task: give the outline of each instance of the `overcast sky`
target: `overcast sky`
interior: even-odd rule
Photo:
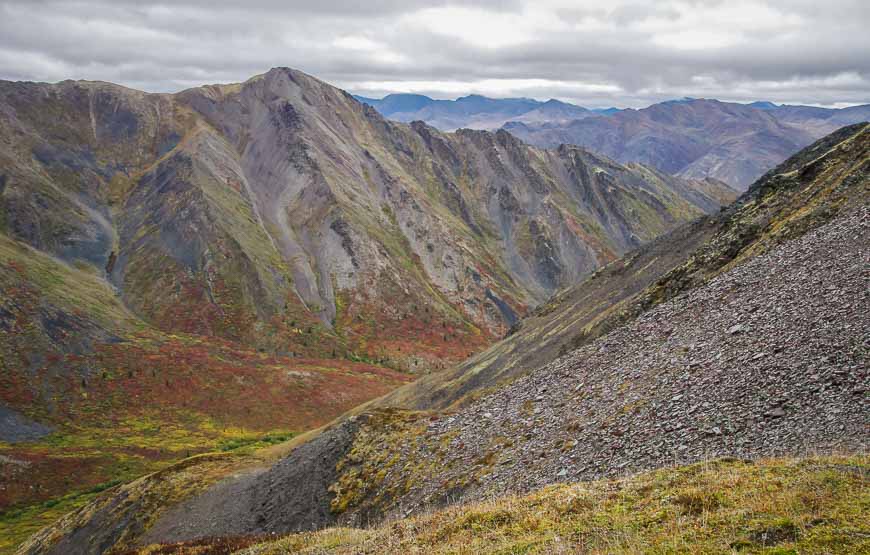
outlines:
[[[591,107],[644,106],[660,100],[688,96],[740,101],[765,100],[838,106],[870,102],[870,0],[810,0],[566,1],[556,0],[449,2],[406,0],[247,0],[239,3],[226,0],[0,0],[0,75],[2,79],[52,81],[67,79],[106,80],[149,91],[174,91],[206,83],[237,82],[276,66],[293,66],[352,92],[377,97],[390,92],[417,92],[444,99],[474,93],[498,97],[525,96],[543,99],[553,97]]]

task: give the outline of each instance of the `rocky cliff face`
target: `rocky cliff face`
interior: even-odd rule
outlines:
[[[678,179],[638,166],[628,168],[580,149],[539,150],[523,144],[508,134],[465,131],[448,135],[422,124],[392,124],[342,91],[295,70],[276,69],[238,85],[207,86],[172,95],[147,94],[104,83],[66,82],[58,84],[4,83],[0,87],[0,157],[2,225],[8,235],[74,264],[86,264],[110,282],[131,311],[160,328],[237,340],[279,353],[354,353],[408,368],[423,368],[462,358],[502,333],[529,307],[631,248],[730,199],[733,193],[722,184]]]

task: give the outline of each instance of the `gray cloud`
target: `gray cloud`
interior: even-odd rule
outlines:
[[[170,0],[0,0],[0,78],[22,80],[100,79],[152,91],[171,91],[206,83],[240,81],[274,66],[294,66],[356,93],[374,95],[407,90],[447,98],[469,93],[508,96],[554,97],[589,106],[641,106],[664,99],[685,96],[713,97],[738,101],[762,99],[792,103],[849,104],[870,102],[870,4],[864,0],[831,0],[823,4],[807,0],[615,0],[602,9],[601,3],[564,0],[462,2],[411,0],[376,0],[363,3],[346,0],[289,1]]]

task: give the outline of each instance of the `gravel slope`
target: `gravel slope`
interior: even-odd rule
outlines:
[[[870,210],[865,206],[724,274],[703,287],[657,307],[631,323],[484,398],[452,416],[429,422],[424,437],[384,437],[374,440],[401,453],[382,481],[366,488],[364,501],[344,515],[343,520],[354,521],[354,515],[378,510],[404,515],[426,505],[444,503],[445,484],[453,485],[451,502],[526,491],[554,482],[584,480],[722,456],[753,457],[832,450],[866,450],[870,428],[867,352],[869,345]],[[414,485],[397,499],[383,493],[396,491],[397,481]],[[435,463],[420,467],[421,460]]]

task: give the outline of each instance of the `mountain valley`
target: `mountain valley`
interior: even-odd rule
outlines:
[[[489,346],[552,294],[643,243],[733,200],[737,192],[719,181],[677,178],[639,164],[623,165],[576,146],[547,150],[526,145],[504,131],[443,133],[422,123],[394,124],[335,87],[295,70],[278,68],[240,84],[207,86],[172,94],[151,94],[100,82],[0,83],[0,280],[4,292],[0,309],[0,356],[2,360],[0,451],[3,461],[1,547],[7,549],[64,512],[87,503],[101,491],[202,452],[223,451],[244,455],[310,430],[421,375],[448,367]]]
[[[0,555],[870,555],[870,56],[870,4],[863,2],[624,0],[605,2],[382,1],[0,0]]]
[[[551,484],[616,477],[667,466],[696,464],[673,476],[661,470],[658,481],[690,475],[713,458],[730,456],[713,468],[727,472],[729,461],[829,452],[863,453],[867,439],[866,351],[867,265],[870,124],[845,127],[808,147],[760,179],[734,203],[717,214],[694,221],[607,266],[552,299],[503,340],[451,373],[434,373],[343,416],[325,428],[281,446],[249,455],[197,458],[108,492],[29,540],[20,553],[98,552],[110,548],[184,553],[188,546],[251,546],[257,538],[331,526],[364,526],[388,520],[395,531],[408,516],[459,503],[493,503],[492,509],[451,509],[456,523],[472,514],[510,514],[480,530],[499,530],[531,501],[488,500],[535,491]],[[369,533],[337,530],[313,536],[289,536],[277,543],[262,543],[260,552],[278,552],[337,534],[343,539],[329,550],[367,540]],[[738,541],[754,542],[751,530],[731,523],[735,535],[712,538],[714,552]],[[776,542],[794,543],[803,538],[812,517],[795,512],[795,531]],[[716,518],[722,505],[701,503],[691,517]],[[538,531],[534,541],[541,549],[553,548],[554,536]],[[779,459],[768,465],[839,464]],[[867,492],[867,479],[859,471],[852,491]],[[517,364],[493,363],[516,347]],[[842,540],[837,544],[861,550],[862,540]],[[540,343],[544,350],[533,359],[525,353]],[[594,283],[609,276],[622,279],[611,285]],[[845,502],[844,489],[825,502]],[[360,552],[378,552],[377,541]],[[859,456],[854,465],[863,469],[867,461]]]

